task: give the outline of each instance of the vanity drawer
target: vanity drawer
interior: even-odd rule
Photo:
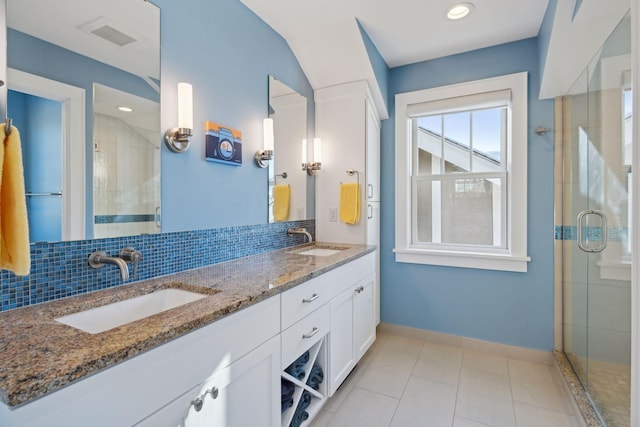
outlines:
[[[282,324],[282,329],[287,329],[296,322],[321,307],[332,299],[335,292],[326,274],[312,279],[294,288],[283,293],[281,303],[282,312],[281,316]]]
[[[286,368],[302,354],[328,334],[330,329],[330,308],[328,304],[296,323],[281,334],[282,344],[282,369]]]

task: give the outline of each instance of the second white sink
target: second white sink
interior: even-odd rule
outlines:
[[[96,334],[177,307],[203,298],[208,295],[177,289],[169,288],[99,307],[57,318],[56,321],[92,334]]]
[[[340,252],[341,252],[341,250],[331,249],[318,248],[314,248],[305,251],[299,252],[297,254],[304,255],[325,256],[329,256],[334,255]]]

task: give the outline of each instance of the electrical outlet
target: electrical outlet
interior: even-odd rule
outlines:
[[[329,208],[329,221],[332,222],[337,222],[337,208]]]

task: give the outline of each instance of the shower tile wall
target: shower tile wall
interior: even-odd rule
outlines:
[[[117,118],[101,114],[94,114],[94,233],[97,238],[159,232],[156,222],[156,209],[159,205],[159,156],[157,152],[159,145],[151,141],[160,141],[159,135],[146,135]]]

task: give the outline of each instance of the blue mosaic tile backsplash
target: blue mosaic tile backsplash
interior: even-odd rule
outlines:
[[[116,286],[122,285],[117,268],[109,266],[95,270],[87,265],[87,256],[95,250],[103,250],[109,255],[117,255],[122,248],[129,246],[142,252],[144,258],[138,267],[136,277],[127,283],[165,275],[304,243],[304,235],[287,236],[286,230],[291,227],[305,227],[315,237],[315,220],[288,222],[169,233],[53,243],[37,243],[31,246],[31,274],[22,278],[7,271],[0,271],[0,312]]]

